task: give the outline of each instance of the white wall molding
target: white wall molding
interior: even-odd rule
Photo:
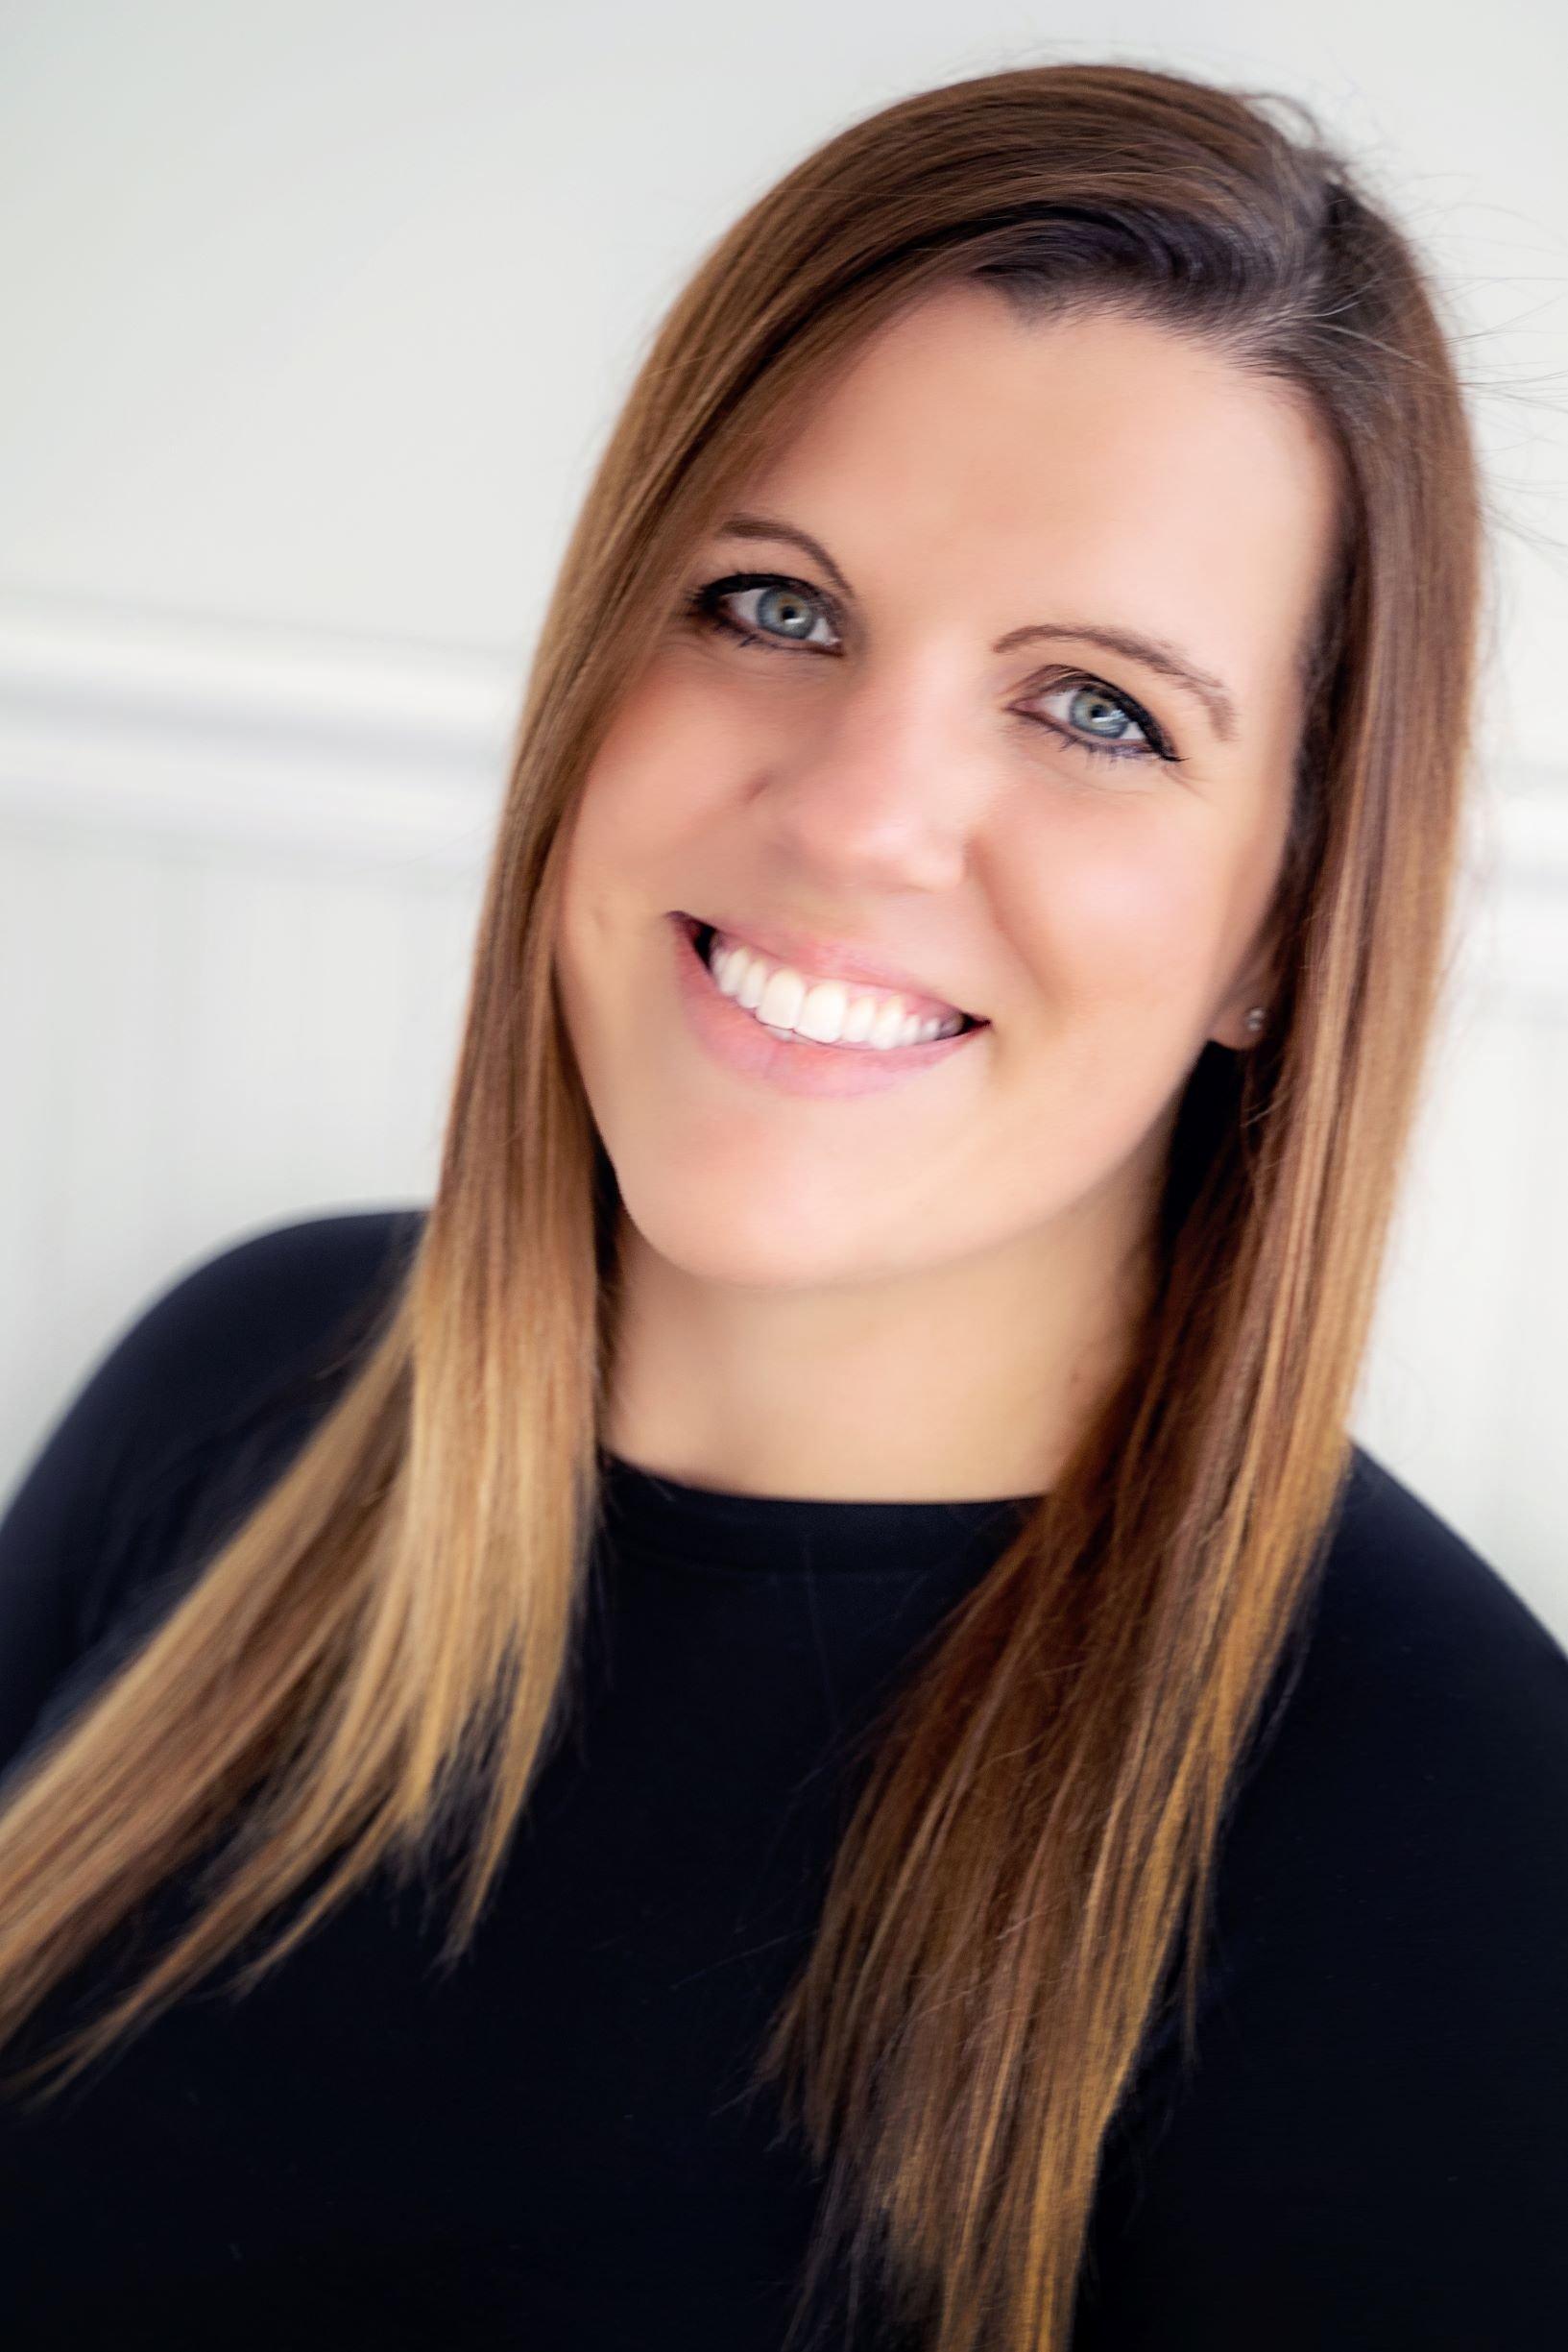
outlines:
[[[481,651],[106,609],[0,594],[0,826],[118,832],[175,844],[228,845],[284,857],[470,869],[489,849],[523,686],[523,663]]]

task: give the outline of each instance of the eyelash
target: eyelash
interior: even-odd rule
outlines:
[[[788,652],[794,649],[787,641],[769,637],[738,624],[721,609],[723,598],[755,588],[782,587],[808,598],[832,618],[834,606],[824,594],[800,579],[775,572],[740,572],[711,580],[690,592],[685,601],[684,618],[693,626],[722,633],[760,650]],[[1156,760],[1179,764],[1181,758],[1151,715],[1124,692],[1083,671],[1069,671],[1052,681],[1049,691],[1070,684],[1094,688],[1135,721],[1148,739],[1146,746],[1121,749],[1081,737],[1050,720],[1020,712],[1027,722],[1047,729],[1064,742],[1092,759],[1120,764]],[[820,655],[825,649],[808,646],[801,649]]]

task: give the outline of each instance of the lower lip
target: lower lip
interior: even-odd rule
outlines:
[[[676,913],[667,918],[673,933],[679,990],[695,1032],[716,1059],[743,1076],[762,1079],[792,1094],[842,1098],[882,1091],[929,1070],[971,1045],[988,1024],[910,1047],[885,1049],[842,1047],[779,1037],[722,991],[696,950],[690,920]]]

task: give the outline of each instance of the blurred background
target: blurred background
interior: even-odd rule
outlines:
[[[1483,759],[1449,996],[1354,1429],[1568,1638],[1568,713],[1560,690],[1568,645],[1568,17],[1546,1],[1339,0],[1266,14],[1238,0],[1036,7],[880,0],[793,15],[699,0],[579,0],[569,10],[497,0],[0,0],[0,1504],[84,1372],[158,1291],[222,1246],[294,1218],[430,1199],[483,874],[533,641],[567,532],[608,429],[665,305],[732,217],[824,135],[913,88],[1018,64],[1111,56],[1305,97],[1418,238],[1448,298],[1491,487],[1496,589],[1479,724]]]

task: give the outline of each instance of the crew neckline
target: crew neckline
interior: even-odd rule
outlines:
[[[994,1558],[1038,1495],[967,1500],[829,1499],[738,1493],[693,1485],[648,1470],[601,1446],[604,1525],[614,1540],[626,1547],[672,1560],[786,1573],[905,1571],[916,1573],[988,1552]]]

